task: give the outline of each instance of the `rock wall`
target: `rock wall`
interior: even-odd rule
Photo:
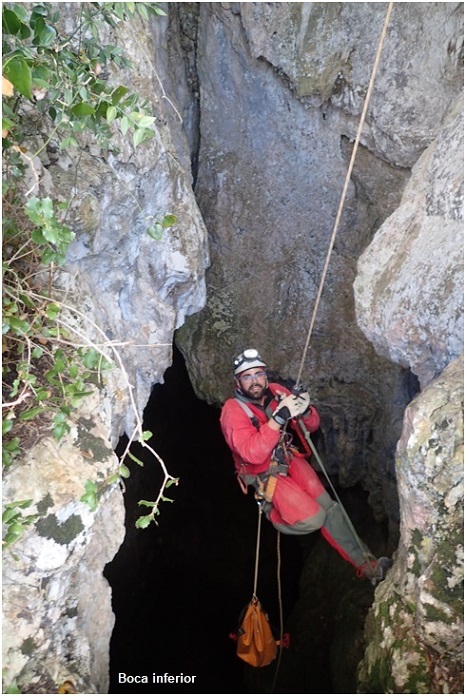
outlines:
[[[358,262],[358,273],[354,285],[358,324],[379,353],[393,362],[409,368],[416,374],[423,388],[463,351],[464,320],[463,315],[464,283],[463,263],[464,257],[463,230],[463,174],[464,130],[463,97],[446,120],[435,139],[419,159],[414,168],[400,205],[381,227]]]
[[[172,3],[168,20],[121,24],[118,38],[134,63],[134,71],[109,76],[117,83],[125,82],[148,99],[157,118],[157,137],[135,151],[126,139],[119,140],[120,154],[107,155],[90,142],[81,142],[79,178],[74,163],[49,150],[42,153],[41,192],[68,199],[70,187],[77,186],[69,223],[77,234],[61,282],[69,301],[90,319],[80,319],[94,339],[116,342],[124,366],[104,380],[97,397],[78,412],[71,434],[58,447],[48,439],[38,443],[5,479],[5,494],[10,500],[26,489],[39,519],[4,563],[4,679],[34,693],[52,693],[66,678],[87,693],[105,692],[108,681],[108,644],[113,622],[108,588],[101,571],[114,554],[123,536],[121,492],[104,482],[117,465],[112,450],[122,432],[132,432],[135,415],[128,396],[131,391],[140,415],[154,383],[163,381],[175,331],[198,395],[219,404],[232,389],[229,359],[246,345],[256,345],[281,377],[296,376],[386,7],[379,3]],[[462,3],[396,3],[303,377],[323,417],[322,453],[343,487],[360,481],[370,493],[373,511],[397,524],[400,493],[402,542],[393,572],[377,593],[375,626],[368,625],[369,648],[361,675],[362,688],[408,692],[413,686],[443,688],[441,681],[429,682],[426,654],[448,686],[453,685],[458,643],[458,514],[457,425],[458,365],[434,380],[461,351],[458,250],[460,114],[456,106],[462,87]],[[167,212],[177,215],[178,223],[157,243],[145,234],[146,220]],[[101,506],[93,514],[78,500],[89,477],[101,485]],[[415,375],[424,389],[407,414],[394,468],[394,452],[402,430],[404,410],[419,388]],[[403,620],[408,628],[409,651],[400,645]],[[448,655],[448,664],[438,659],[440,649]],[[412,682],[414,662],[422,668]],[[190,187],[195,176],[197,203]]]
[[[397,473],[401,507],[401,536],[395,564],[386,582],[377,589],[375,602],[366,625],[367,651],[360,669],[360,693],[463,693],[462,680],[463,665],[464,531],[464,474],[463,391],[464,363],[461,357],[449,365],[409,406],[406,412],[403,433],[397,448]]]
[[[358,273],[354,285],[358,323],[378,352],[394,362],[408,367],[418,376],[422,389],[420,394],[406,409],[401,437],[397,445],[396,464],[401,517],[400,542],[393,570],[378,591],[366,628],[367,650],[360,671],[360,693],[374,693],[380,690],[402,693],[462,693],[464,559],[463,542],[464,471],[463,466],[463,331],[464,274],[463,269],[463,162],[464,142],[463,101],[462,97],[446,118],[437,136],[416,163],[399,207],[384,223],[358,262]]]
[[[97,389],[80,409],[70,433],[65,435],[59,443],[43,432],[21,461],[10,469],[4,479],[3,492],[5,500],[33,500],[26,512],[37,516],[35,523],[4,556],[3,571],[3,676],[5,689],[14,684],[24,693],[58,693],[58,688],[68,680],[79,693],[106,693],[108,689],[109,644],[114,623],[110,588],[102,573],[105,564],[111,561],[124,538],[124,509],[121,492],[117,484],[107,485],[106,480],[117,469],[117,460],[109,441],[109,424],[103,416],[101,396]],[[86,479],[99,484],[99,507],[93,511],[79,499],[84,495]]]
[[[111,83],[124,84],[147,100],[157,118],[155,138],[134,149],[131,136],[115,135],[117,149],[110,153],[100,149],[90,137],[80,139],[78,148],[65,157],[51,141],[35,164],[40,179],[37,194],[60,200],[72,200],[67,223],[76,234],[59,282],[63,298],[71,309],[66,312],[67,318],[84,336],[102,346],[115,368],[103,375],[97,392],[74,414],[71,433],[56,444],[45,421],[24,456],[5,474],[3,492],[5,501],[33,500],[26,512],[38,517],[3,560],[3,664],[5,688],[20,688],[22,693],[55,693],[67,679],[79,693],[107,693],[109,680],[109,644],[114,623],[110,588],[102,573],[105,565],[111,561],[124,537],[124,503],[119,484],[108,485],[108,478],[119,469],[113,450],[123,433],[132,434],[137,413],[141,418],[153,385],[162,381],[165,370],[172,362],[173,331],[183,323],[185,316],[202,308],[205,300],[204,268],[208,262],[207,236],[191,187],[189,152],[176,109],[164,94],[164,86],[158,76],[155,40],[148,23],[138,19],[120,24],[116,35],[107,39],[123,47],[134,67],[108,76]],[[157,242],[145,232],[148,225],[168,212],[177,217],[177,223]],[[93,513],[81,500],[87,479],[99,485],[99,506]],[[69,29],[75,27],[79,4],[60,3],[58,8]],[[45,142],[35,133],[31,151],[37,151]]]

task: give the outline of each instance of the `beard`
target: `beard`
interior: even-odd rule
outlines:
[[[242,393],[246,397],[257,401],[261,400],[264,395],[267,388],[267,384],[263,385],[257,383],[252,385],[247,389],[240,387]]]

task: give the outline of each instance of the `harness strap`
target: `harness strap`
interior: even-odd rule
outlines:
[[[271,463],[267,471],[260,474],[254,477],[251,475],[252,480],[246,481],[241,472],[237,472],[237,479],[243,493],[247,495],[247,486],[251,484],[255,487],[256,491],[255,496],[258,501],[263,500],[271,504],[277,483],[277,476],[287,474],[289,463],[287,445],[284,441],[285,433],[282,433],[280,441],[274,450],[272,457]],[[253,425],[259,430],[260,428],[259,421],[248,405],[237,397],[236,400],[250,419]],[[293,448],[293,454],[297,451]]]
[[[254,426],[258,431],[260,428],[259,421],[258,419],[248,405],[240,399],[236,397],[235,398],[235,399],[245,412],[247,414],[251,421]]]
[[[263,496],[266,501],[267,502],[271,503],[275,490],[277,483],[277,474],[271,473],[268,478],[265,489],[263,493]]]

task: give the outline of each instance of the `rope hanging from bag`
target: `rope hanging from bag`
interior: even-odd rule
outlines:
[[[279,648],[278,657],[271,693],[275,693],[276,683],[280,667],[283,648],[284,631],[283,614],[283,607],[281,585],[281,561],[280,538],[280,533],[277,529],[277,583],[278,591],[279,613],[280,628],[279,641]]]
[[[368,88],[361,115],[358,129],[344,185],[332,234],[316,299],[305,344],[296,382],[300,383],[306,357],[308,351],[315,320],[320,302],[331,256],[342,213],[347,192],[355,160],[370,99],[372,92],[386,34],[394,2],[389,2],[376,56]]]

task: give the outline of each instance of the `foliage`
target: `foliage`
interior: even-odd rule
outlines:
[[[17,541],[24,533],[27,527],[37,519],[37,515],[23,515],[22,510],[30,506],[34,502],[30,498],[29,500],[17,501],[6,504],[2,516],[2,524],[6,526],[7,531],[3,539],[4,548],[7,548]]]
[[[144,20],[166,13],[155,3],[116,2],[110,3],[81,3],[75,29],[67,34],[58,3],[17,4],[4,3],[2,8],[3,56],[2,94],[3,98],[2,140],[3,146],[3,313],[2,336],[3,372],[3,465],[9,467],[45,427],[59,441],[70,429],[69,420],[72,410],[92,391],[89,384],[99,382],[102,372],[113,367],[122,368],[119,354],[103,332],[78,311],[64,302],[56,292],[56,270],[65,264],[67,250],[75,235],[67,224],[71,201],[61,202],[40,195],[40,156],[49,149],[69,154],[80,149],[83,133],[87,142],[92,139],[103,150],[117,152],[115,133],[131,138],[134,148],[153,137],[156,119],[149,105],[125,86],[111,84],[110,75],[130,65],[119,45],[101,42],[103,28],[115,29],[119,23],[137,15]],[[17,501],[6,504],[3,520],[7,530],[5,545],[10,546],[34,520],[34,516],[21,513],[32,501]],[[161,220],[147,219],[147,234],[154,239],[161,239],[164,230],[176,223],[176,218],[167,212]],[[99,492],[96,483],[88,482],[82,499],[93,509],[97,507]],[[126,476],[127,469],[122,463],[113,480]],[[97,343],[89,337],[97,332],[103,339]],[[165,482],[172,479],[164,468]],[[139,421],[140,440],[145,441]]]

